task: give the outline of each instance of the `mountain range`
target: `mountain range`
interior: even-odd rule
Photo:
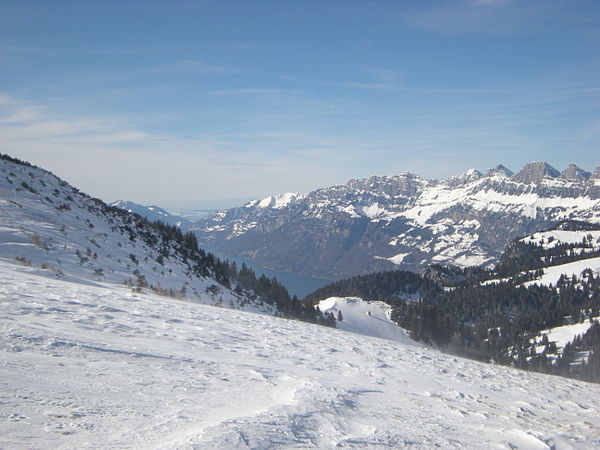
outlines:
[[[484,173],[474,169],[443,180],[429,180],[410,173],[351,180],[345,184],[315,190],[307,194],[286,193],[251,202],[239,207],[216,212],[192,224],[188,229],[195,233],[200,244],[228,256],[248,259],[263,267],[333,280],[356,275],[391,269],[419,270],[432,263],[453,264],[461,266],[490,265],[496,261],[506,246],[515,238],[549,228],[565,218],[600,222],[600,166],[592,173],[571,164],[561,172],[544,162],[530,162],[516,174],[500,164]]]

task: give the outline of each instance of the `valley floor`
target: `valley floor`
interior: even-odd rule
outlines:
[[[148,294],[137,294],[124,287],[98,284],[73,284],[32,273],[32,269],[0,261],[0,448],[71,448],[94,447],[161,448],[331,448],[335,447],[484,448],[600,448],[600,385],[510,369],[457,358],[428,349],[267,316],[190,303]]]

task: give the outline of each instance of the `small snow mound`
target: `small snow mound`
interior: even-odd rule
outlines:
[[[391,307],[385,303],[380,301],[368,302],[358,297],[330,297],[319,302],[318,306],[322,313],[332,313],[337,320],[341,311],[342,319],[336,322],[336,328],[344,331],[381,338],[413,345],[419,345],[418,343],[410,339],[404,330],[390,320],[391,311]]]

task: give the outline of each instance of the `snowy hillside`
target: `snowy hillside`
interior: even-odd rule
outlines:
[[[400,342],[409,345],[420,345],[410,339],[404,330],[390,320],[391,306],[383,302],[377,301],[367,302],[357,297],[330,297],[319,302],[317,306],[322,313],[331,313],[337,319],[336,324],[336,328],[345,331]]]
[[[248,299],[252,294],[239,289],[235,293],[230,286],[225,267],[197,248],[194,235],[184,235],[174,227],[152,225],[140,217],[107,205],[82,193],[45,170],[2,157],[0,161],[0,259],[30,266],[52,278],[84,282],[99,282],[128,285],[139,290],[149,288],[155,291],[200,302],[274,313],[274,306],[263,304],[260,298]]]
[[[534,350],[539,354],[545,351],[547,352],[549,358],[556,359],[556,356],[561,355],[565,346],[572,341],[579,335],[584,335],[594,324],[600,320],[600,317],[596,317],[591,319],[586,319],[579,323],[575,323],[552,328],[541,331],[539,335],[535,336],[532,340],[536,345]],[[552,343],[555,345],[556,349],[555,353],[550,353],[546,347]],[[580,359],[587,360],[589,352],[585,352],[585,355],[581,355]]]
[[[570,229],[564,229],[560,226],[556,229],[535,233],[522,239],[521,242],[538,246],[548,251],[554,250],[560,254],[561,248],[564,255],[569,255],[577,260],[560,264],[545,263],[542,275],[534,280],[524,284],[526,285],[536,284],[543,285],[556,285],[561,276],[570,278],[573,276],[580,277],[584,271],[589,270],[596,274],[600,273],[600,239],[600,229],[584,229],[580,230]]]
[[[338,279],[388,269],[419,270],[429,264],[486,265],[493,263],[511,241],[521,236],[550,227],[562,220],[571,219],[600,223],[600,170],[593,174],[572,164],[561,173],[542,161],[528,164],[516,175],[501,165],[483,174],[475,169],[444,180],[428,180],[410,173],[351,180],[346,184],[319,189],[302,196],[287,194],[249,203],[244,206],[215,213],[191,225],[199,241],[224,254],[250,259],[264,267],[331,279]]]
[[[527,372],[456,358],[428,349],[277,318],[189,303],[154,295],[134,293],[124,287],[107,286],[102,283],[84,285],[38,276],[33,269],[0,261],[0,386],[0,447],[7,448],[286,448],[325,448],[348,447],[373,448],[464,448],[587,449],[600,447],[599,385]]]

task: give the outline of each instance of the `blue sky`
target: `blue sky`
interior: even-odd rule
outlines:
[[[600,164],[600,7],[598,0],[316,1],[11,1],[0,1],[0,150],[49,169],[86,192],[110,202],[119,198],[168,207],[225,207],[279,192],[304,192],[356,178],[410,171],[432,179],[450,176],[474,167],[483,171],[501,162],[516,172],[526,161],[545,160],[561,170],[571,161],[591,171]]]

